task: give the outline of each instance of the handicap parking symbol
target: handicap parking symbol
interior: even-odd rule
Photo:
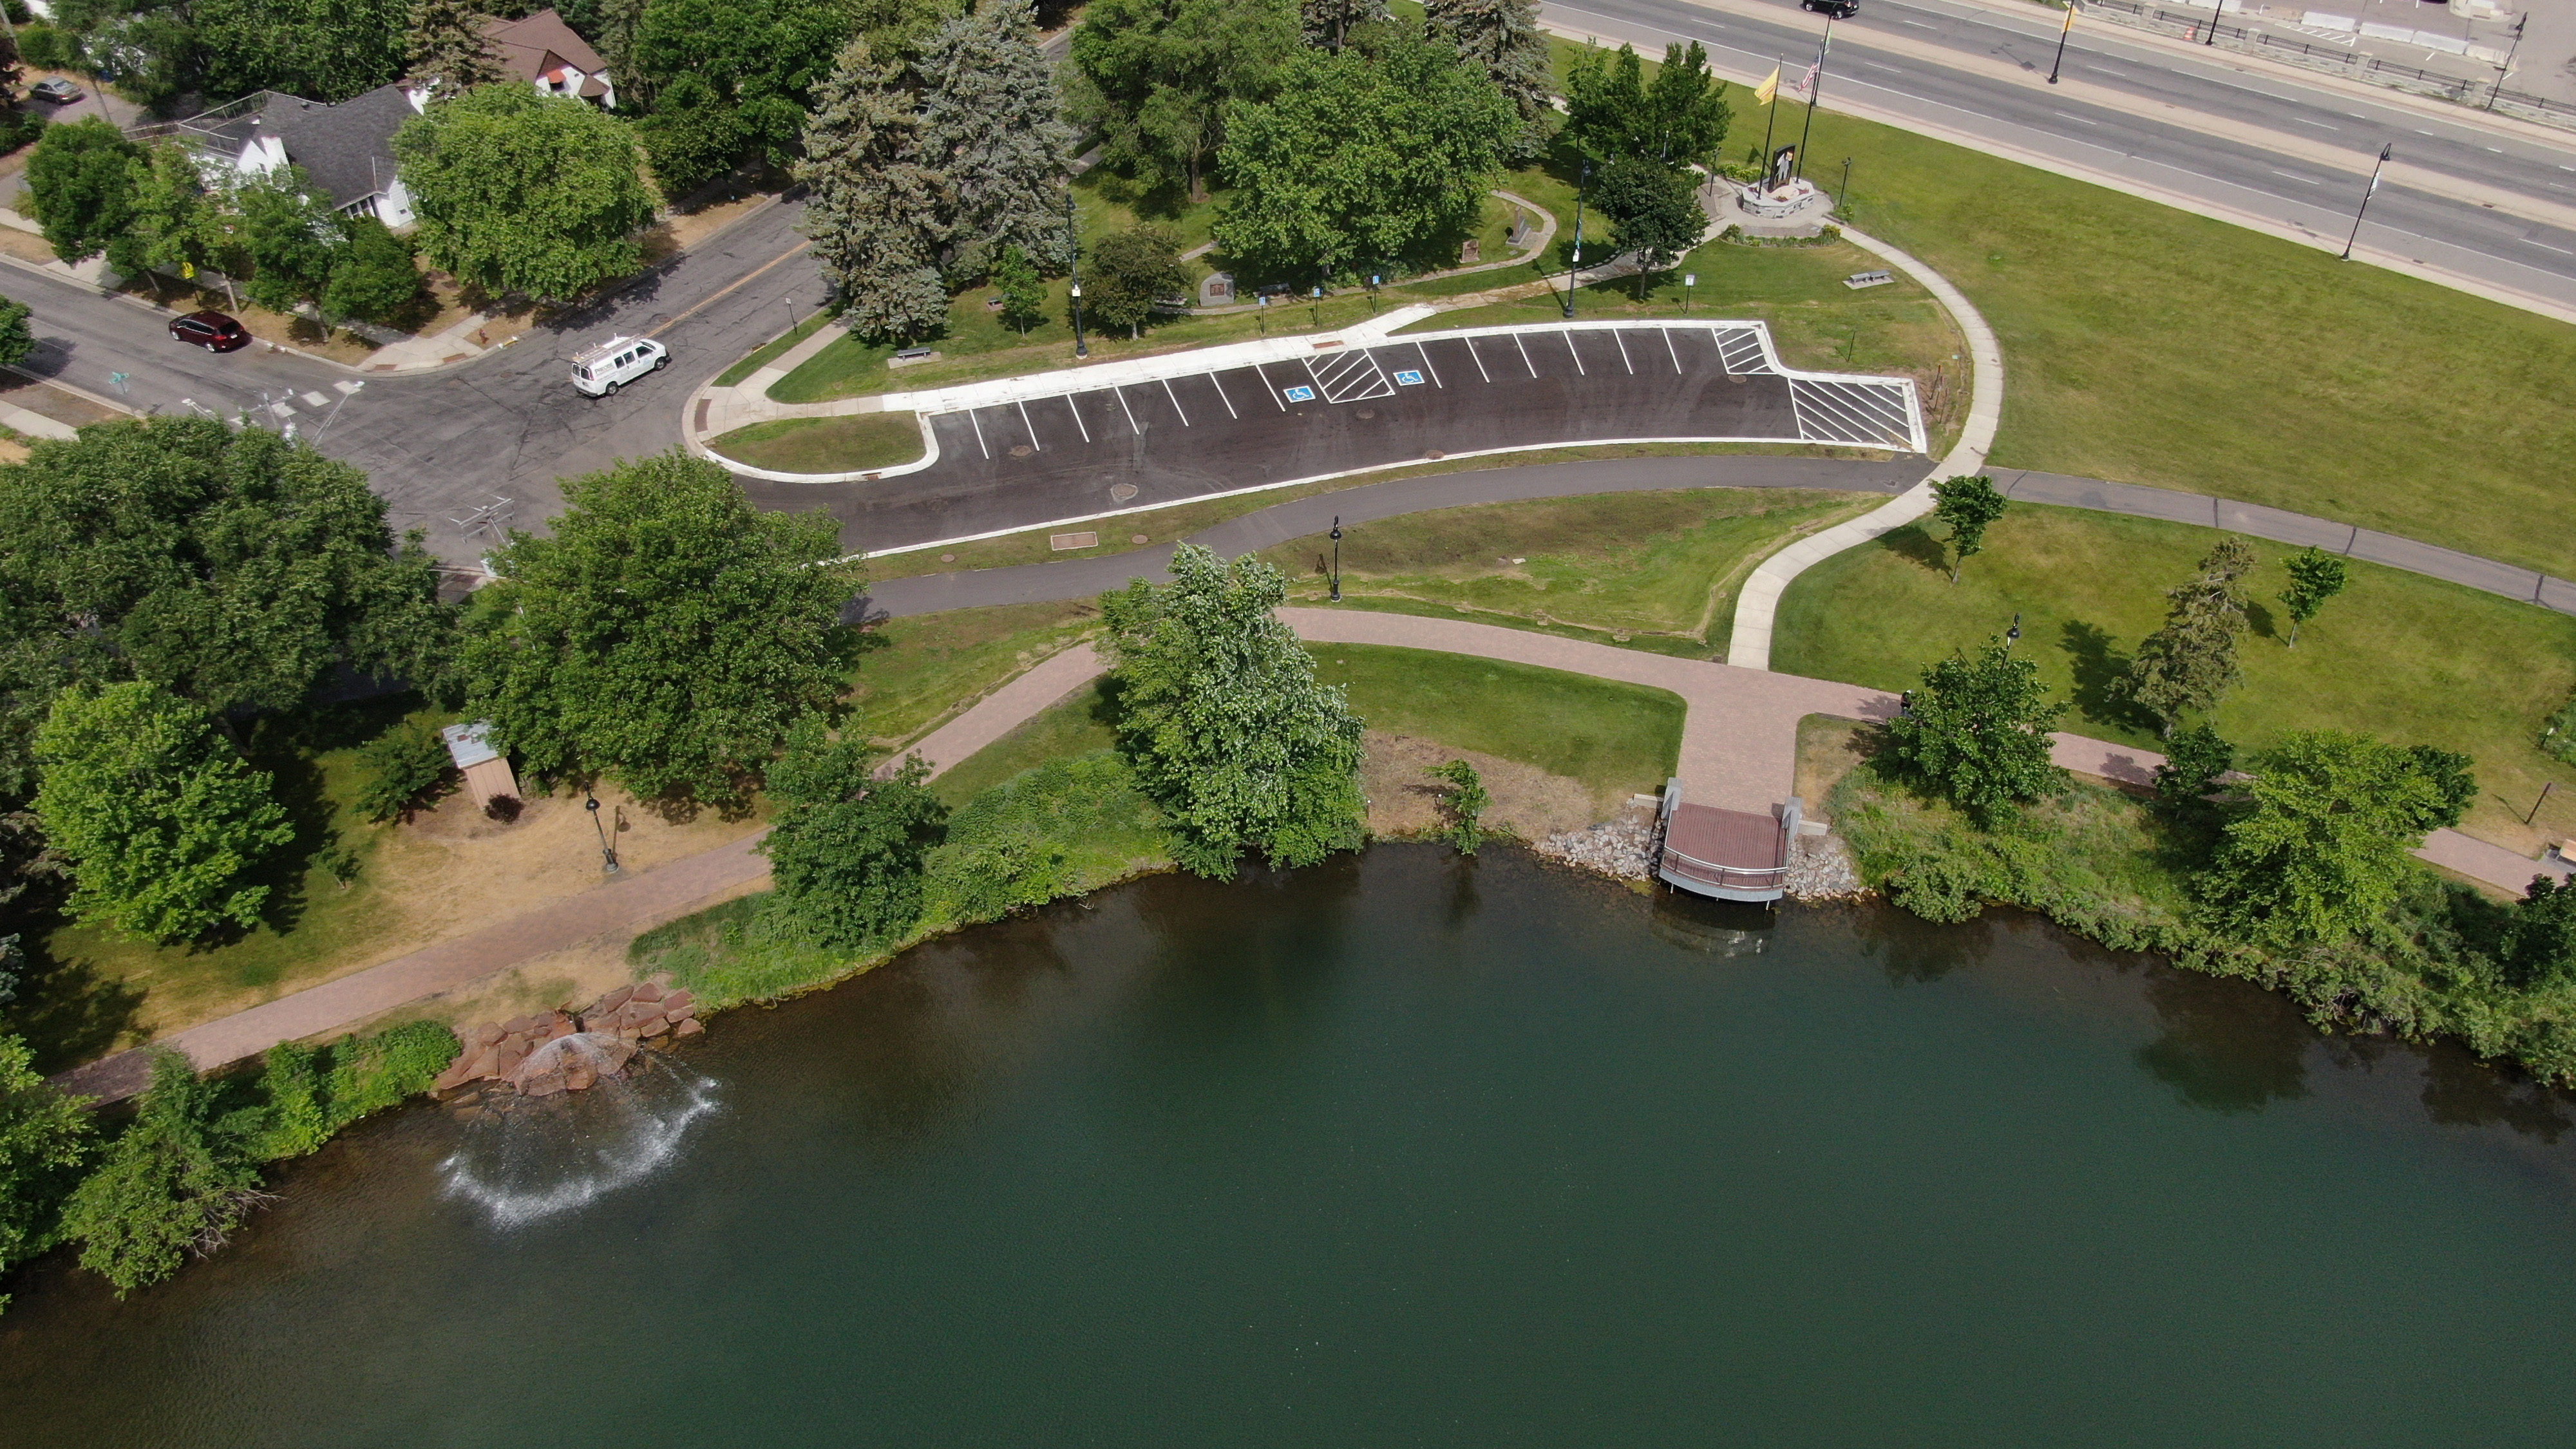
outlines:
[[[1424,381],[1424,376],[1422,372],[1414,370],[1403,370],[1393,373],[1394,379],[1398,385],[1405,386],[1421,385]]]
[[[1302,386],[1292,386],[1284,390],[1284,396],[1288,401],[1301,402],[1309,402],[1315,400],[1316,394],[1313,388]]]

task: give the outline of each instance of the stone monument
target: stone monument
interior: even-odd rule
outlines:
[[[1826,196],[1812,183],[1797,174],[1798,147],[1781,146],[1773,155],[1764,179],[1741,188],[1736,199],[1742,210],[1757,217],[1778,219],[1792,217],[1826,201]]]

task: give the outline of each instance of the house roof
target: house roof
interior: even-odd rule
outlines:
[[[388,84],[339,104],[324,104],[274,92],[257,116],[256,134],[274,135],[282,142],[289,162],[302,167],[315,185],[330,196],[335,206],[345,206],[382,191],[394,182],[398,168],[389,142],[401,125],[419,113],[400,84]]]
[[[593,97],[606,89],[595,77],[606,69],[598,53],[565,23],[554,9],[548,8],[514,21],[490,17],[483,21],[484,32],[506,74],[529,83],[571,68],[582,80],[581,94]]]

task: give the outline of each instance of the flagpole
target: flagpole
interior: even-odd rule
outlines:
[[[2386,163],[2393,155],[2393,144],[2384,145],[2373,171],[2369,185],[2357,209],[2355,222],[2340,259],[2349,260],[2356,242],[2369,199],[2374,195]]]
[[[1809,107],[1797,154],[1793,180],[1801,178],[1815,112],[1820,103],[1822,80],[1826,58],[1829,53],[1833,17],[1828,15],[1823,39],[1821,43],[1807,102]]]
[[[1775,66],[1772,75],[1774,100],[1762,102],[1766,108],[1766,132],[1760,160],[1764,171],[1766,186],[1769,172],[1774,125],[1777,117],[1776,98],[1777,84],[1782,68],[1780,57],[1775,55]]]
[[[2067,0],[2067,13],[2061,29],[2061,36],[2047,81],[2052,85],[2059,84],[2059,75],[2068,38],[2076,13],[2074,0]]]

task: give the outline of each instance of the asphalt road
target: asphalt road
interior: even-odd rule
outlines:
[[[23,267],[0,270],[0,291],[32,306],[42,344],[28,370],[158,413],[210,410],[228,416],[281,400],[296,411],[270,425],[293,424],[321,449],[365,469],[401,529],[422,528],[440,558],[468,565],[498,541],[494,527],[458,524],[485,508],[494,521],[534,528],[561,507],[557,479],[676,446],[684,402],[695,388],[817,305],[826,293],[794,230],[802,205],[782,202],[765,208],[595,305],[469,363],[414,377],[373,377],[301,356],[250,349],[219,357],[169,339],[162,314]],[[621,332],[657,334],[672,347],[673,365],[611,398],[591,399],[572,390],[566,358],[586,345]],[[359,380],[366,385],[341,403],[337,383]]]
[[[2390,182],[2372,200],[2361,241],[2431,266],[2576,307],[2576,230],[2559,222],[2576,204],[2576,135],[2564,148],[2491,131],[2469,120],[2432,119],[2404,106],[2235,68],[2225,52],[2190,60],[2125,36],[2107,23],[2080,24],[2069,41],[2060,88],[2019,84],[1981,71],[1998,62],[2029,78],[2046,77],[2058,39],[2055,18],[2034,8],[2028,16],[1965,5],[1866,0],[1858,17],[1837,23],[1823,91],[1826,109],[1853,103],[2040,155],[2103,177],[2205,196],[2211,202],[2342,242],[2381,145],[2393,145],[2399,159],[2507,195],[2497,207]],[[1823,21],[1782,0],[1737,0],[1724,11],[1680,0],[1586,0],[1542,7],[1550,23],[1647,45],[1697,39],[1729,74],[1759,76],[1779,57],[1792,80],[1814,56]],[[2142,116],[2087,95],[2095,86],[2143,105],[2175,107],[2175,121]],[[1818,157],[1808,174],[1832,185],[1836,158]],[[1739,116],[1733,146],[1759,123]],[[2298,137],[2296,147],[2275,143],[2257,131]]]

